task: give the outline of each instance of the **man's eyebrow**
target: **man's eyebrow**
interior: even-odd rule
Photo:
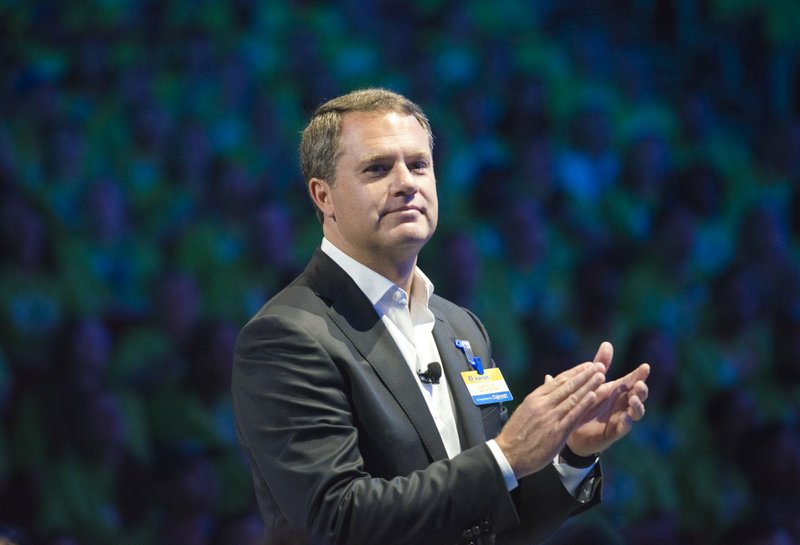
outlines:
[[[397,155],[397,153],[393,151],[387,151],[385,152],[378,152],[366,155],[357,162],[359,166],[381,161],[390,160],[394,161]],[[409,158],[414,159],[424,158],[428,161],[431,157],[431,153],[427,150],[420,149],[419,151],[404,154]]]

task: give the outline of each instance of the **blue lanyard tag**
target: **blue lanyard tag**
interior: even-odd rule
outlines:
[[[484,369],[481,358],[475,356],[472,352],[470,342],[466,340],[455,339],[455,346],[463,351],[470,366],[480,375],[484,375]]]

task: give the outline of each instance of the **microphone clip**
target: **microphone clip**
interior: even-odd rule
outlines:
[[[426,384],[439,384],[442,374],[442,370],[441,365],[437,362],[432,362],[427,365],[427,370],[423,371],[418,371],[417,373],[421,381]]]

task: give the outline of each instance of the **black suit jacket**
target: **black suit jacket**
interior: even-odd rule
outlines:
[[[463,452],[449,460],[427,405],[395,342],[360,289],[338,265],[318,249],[303,274],[270,301],[243,327],[236,344],[232,391],[239,437],[252,465],[257,500],[268,529],[299,528],[330,544],[369,545],[488,543],[539,543],[569,516],[600,499],[582,505],[566,492],[552,466],[520,481],[520,486],[509,494],[497,464],[484,441],[497,435],[505,420],[505,410],[499,404],[475,407],[459,374],[470,366],[454,343],[455,338],[470,340],[474,354],[493,366],[487,333],[473,314],[435,295],[429,303],[436,320],[433,333],[452,395]]]

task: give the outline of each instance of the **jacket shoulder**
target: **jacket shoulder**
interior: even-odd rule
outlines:
[[[468,309],[460,306],[444,298],[434,294],[429,303],[435,314],[445,317],[456,332],[471,333],[477,330],[487,343],[489,342],[489,336],[487,331],[483,324],[475,313]]]

